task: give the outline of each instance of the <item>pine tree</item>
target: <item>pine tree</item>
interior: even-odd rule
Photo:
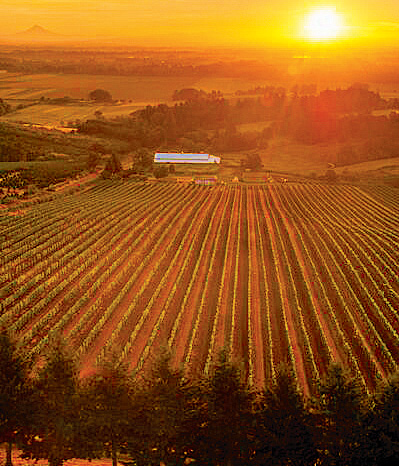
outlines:
[[[378,388],[369,411],[366,424],[368,435],[366,441],[363,446],[362,454],[363,458],[367,458],[368,462],[363,464],[390,466],[399,465],[399,373],[396,373],[387,380],[380,384]]]
[[[15,441],[26,433],[28,428],[29,400],[30,393],[27,375],[27,362],[18,350],[17,346],[5,329],[0,329],[0,440],[6,444],[6,466],[12,466],[12,445]]]
[[[82,422],[81,427],[82,440],[86,448],[84,455],[90,458],[96,457],[105,452],[111,457],[113,466],[117,465],[119,452],[122,451],[127,439],[129,420],[132,410],[131,394],[132,390],[132,380],[128,377],[126,368],[119,362],[115,356],[111,355],[109,359],[105,360],[100,366],[98,372],[86,380],[82,390],[81,407]]]
[[[318,447],[323,453],[323,463],[330,465],[337,465],[347,466],[351,464],[357,464],[361,457],[361,446],[365,434],[362,421],[364,415],[366,403],[365,395],[361,389],[358,381],[347,374],[340,365],[332,364],[326,375],[319,384],[315,402],[316,411],[319,417],[319,427],[317,439]]]
[[[256,416],[256,436],[257,440],[255,464],[280,465],[292,464],[299,465],[313,464],[317,456],[316,448],[313,439],[313,420],[305,404],[304,398],[297,385],[297,381],[293,373],[286,366],[280,366],[276,373],[275,380],[260,393]]]
[[[114,153],[112,153],[105,166],[104,171],[109,173],[114,174],[118,173],[122,171],[122,165],[120,160],[118,156]]]
[[[222,351],[206,382],[205,393],[207,404],[207,418],[204,432],[203,451],[203,462],[229,466],[247,464],[251,455],[253,447],[252,443],[253,393],[242,377],[239,367],[231,363],[228,359],[226,353]]]
[[[163,348],[156,360],[149,377],[143,380],[136,392],[135,403],[136,408],[131,424],[129,452],[137,464],[158,465],[162,462],[167,465],[183,462],[191,450],[192,436],[196,429],[194,425],[196,420],[195,405],[192,388],[192,384],[187,381],[182,370],[173,368],[171,362],[171,355],[169,349]]]
[[[27,444],[23,447],[25,455],[38,459],[47,459],[50,466],[61,466],[63,461],[76,457],[75,447],[77,435],[78,410],[77,397],[77,375],[75,362],[67,352],[63,343],[57,340],[51,346],[45,358],[45,362],[33,384],[34,391],[33,396],[32,413],[33,419],[32,428],[35,434]]]

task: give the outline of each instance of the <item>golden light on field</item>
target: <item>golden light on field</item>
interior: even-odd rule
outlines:
[[[303,25],[303,37],[308,40],[318,42],[330,41],[340,39],[344,33],[344,20],[342,15],[336,12],[335,7],[320,7],[310,12],[305,18]]]

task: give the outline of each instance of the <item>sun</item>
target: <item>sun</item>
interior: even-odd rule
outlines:
[[[303,27],[304,31],[304,35],[308,40],[320,42],[323,41],[329,41],[338,39],[343,33],[344,27],[344,23],[342,15],[336,12],[335,7],[320,7],[309,13],[305,19]]]

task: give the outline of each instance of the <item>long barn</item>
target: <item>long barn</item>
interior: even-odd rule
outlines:
[[[220,158],[206,153],[156,153],[154,157],[154,162],[157,163],[197,163],[195,164],[202,163],[200,164],[208,163],[220,163]]]

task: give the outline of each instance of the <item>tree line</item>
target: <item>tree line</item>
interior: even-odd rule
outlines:
[[[8,54],[0,56],[0,68],[9,72],[28,73],[86,74],[93,75],[121,76],[202,77],[208,77],[213,78],[217,77],[230,78],[238,77],[257,78],[266,76],[268,80],[279,80],[283,73],[274,66],[262,61],[248,60],[221,61],[206,63],[189,63],[185,61],[177,61],[170,57],[161,56],[152,58],[144,57],[132,59],[127,56],[122,57],[115,54],[102,52],[84,55],[84,53],[72,55],[62,54],[52,57],[47,53],[42,56],[38,54],[31,58],[26,54],[15,51],[12,55]]]
[[[91,119],[78,125],[78,131],[86,134],[126,141],[132,149],[143,148],[170,151],[204,151],[215,152],[266,149],[270,139],[276,136],[283,136],[301,144],[338,143],[345,147],[338,155],[336,162],[342,165],[373,159],[397,156],[399,149],[398,115],[394,110],[399,108],[397,99],[384,100],[378,93],[368,90],[366,86],[354,85],[347,89],[325,90],[316,95],[287,94],[283,88],[264,88],[264,95],[228,100],[216,93],[209,94],[193,89],[184,89],[173,94],[188,99],[171,106],[164,104],[146,107],[127,116],[117,117],[113,120]],[[263,129],[239,130],[238,125],[257,122],[270,122]],[[373,115],[372,111],[392,109],[391,115]],[[350,146],[357,150],[346,150]],[[368,149],[377,146],[376,150]]]
[[[240,364],[231,362],[223,350],[208,374],[187,375],[184,370],[173,366],[170,352],[164,348],[154,361],[150,373],[143,377],[133,377],[114,355],[107,357],[94,373],[83,377],[79,375],[77,363],[61,340],[55,339],[44,354],[34,361],[24,356],[17,342],[3,328],[0,332],[0,441],[5,442],[7,453],[7,466],[12,466],[11,445],[16,444],[26,459],[48,459],[49,466],[61,466],[67,459],[78,458],[92,459],[107,456],[111,457],[114,466],[121,460],[127,466],[199,464],[213,466],[314,465],[397,465],[399,458],[399,374],[380,382],[373,393],[366,393],[356,379],[349,376],[341,366],[333,364],[321,380],[314,381],[313,397],[305,398],[299,389],[295,377],[286,366],[281,366],[263,388],[251,386],[242,376]]]
[[[177,103],[173,106],[162,104],[155,106],[148,106],[142,110],[137,111],[128,116],[120,116],[112,120],[96,119],[90,119],[78,125],[78,132],[105,138],[113,138],[128,142],[132,150],[143,148],[162,150],[187,151],[236,151],[253,149],[259,147],[266,148],[272,133],[268,127],[263,130],[247,132],[240,131],[235,127],[239,124],[261,121],[270,121],[276,117],[285,99],[281,96],[274,96],[268,105],[264,105],[261,99],[243,99],[233,103],[216,95],[211,98],[199,98]]]

